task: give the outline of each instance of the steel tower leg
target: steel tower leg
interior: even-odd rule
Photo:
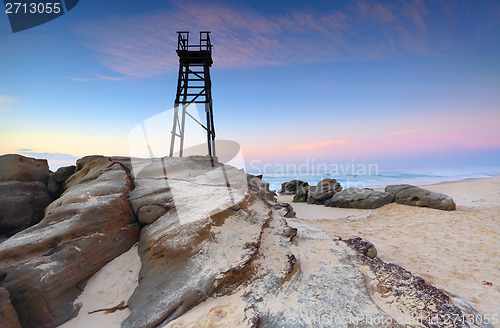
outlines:
[[[178,104],[175,104],[174,110],[174,114],[173,125],[171,132],[171,139],[170,148],[169,157],[173,157],[173,156],[175,141],[177,134],[178,116]]]
[[[181,125],[179,133],[180,137],[180,142],[179,157],[182,157],[183,155],[184,140],[185,130],[186,109],[187,105],[185,104],[183,104],[182,108],[181,121]]]

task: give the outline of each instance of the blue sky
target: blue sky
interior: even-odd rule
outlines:
[[[212,72],[215,122],[218,138],[239,141],[245,159],[266,162],[299,162],[312,158],[324,162],[356,160],[395,164],[500,166],[500,3],[496,1],[261,1],[174,1],[84,0],[68,13],[46,24],[14,34],[10,30],[7,15],[0,14],[0,154],[17,152],[67,162],[88,154],[125,155],[129,154],[128,135],[132,129],[145,120],[173,107],[178,63],[175,52],[177,30],[190,30],[194,37],[199,30],[211,30],[214,47],[214,63]],[[171,126],[165,126],[166,138]]]

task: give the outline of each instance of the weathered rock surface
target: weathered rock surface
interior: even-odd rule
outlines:
[[[286,218],[294,218],[296,214],[292,206],[288,203],[278,203],[278,202],[271,205],[271,208],[277,212],[282,216]]]
[[[91,155],[78,161],[76,173],[66,180],[67,191],[47,208],[46,216],[40,223],[21,232],[0,244],[0,285],[10,291],[10,299],[23,327],[46,327],[55,326],[69,319],[79,307],[73,302],[80,291],[75,287],[109,261],[126,250],[137,241],[139,228],[135,217],[143,224],[138,249],[142,264],[137,288],[126,303],[132,312],[122,323],[122,328],[178,327],[210,327],[214,325],[237,327],[308,327],[321,325],[327,327],[403,327],[407,325],[429,327],[489,327],[464,322],[464,313],[476,313],[468,305],[448,296],[400,267],[385,263],[378,258],[373,244],[360,238],[343,241],[296,220],[284,218],[291,210],[288,204],[276,204],[261,179],[247,176],[243,171],[211,161],[203,157],[148,159],[109,158]],[[329,192],[340,189],[334,180],[323,182]],[[458,317],[458,322],[443,321],[436,325],[433,320],[443,320]],[[417,318],[422,324],[414,324]]]
[[[377,250],[374,244],[369,241],[366,240],[359,237],[355,237],[347,240],[343,240],[346,244],[355,250],[356,252],[369,257],[370,258],[375,258],[377,255]]]
[[[376,307],[364,287],[363,275],[357,268],[353,267],[348,255],[340,244],[325,233],[294,220],[287,220],[287,225],[294,229],[290,238],[285,238],[286,234],[279,234],[280,230],[275,228],[280,226],[280,222],[277,218],[275,222],[266,232],[261,255],[255,262],[256,274],[248,286],[240,285],[244,289],[243,300],[246,304],[245,308],[252,308],[260,315],[259,326],[266,327],[305,327],[316,326],[321,321],[324,326],[339,327],[346,326],[353,313],[378,315],[384,318],[390,318]],[[362,327],[375,327],[376,325],[368,323]]]
[[[247,173],[248,188],[261,199],[268,203],[272,203],[276,201],[275,193],[269,190],[269,182],[262,180],[262,175],[256,176]]]
[[[475,318],[484,318],[480,314],[463,300],[457,297],[450,298],[445,292],[427,284],[424,280],[399,266],[391,263],[386,263],[379,258],[370,256],[366,252],[366,246],[372,243],[360,239],[354,240],[349,240],[345,242],[356,251],[357,255],[352,258],[352,263],[365,273],[366,286],[372,295],[373,301],[386,313],[392,316],[392,322],[404,323],[416,327],[448,327],[452,328],[469,327],[477,327],[494,328],[485,320],[475,320]],[[382,323],[383,327],[389,326]]]
[[[402,184],[400,185],[391,185],[386,187],[385,191],[395,195],[395,202],[399,204],[414,206],[426,207],[448,211],[456,209],[456,205],[452,198],[444,194],[431,191],[411,185]]]
[[[461,309],[445,294],[433,287],[426,285],[424,281],[399,267],[365,255],[375,255],[369,251],[373,245],[366,241],[353,241],[349,244],[359,249],[359,253],[346,246],[343,241],[335,240],[325,233],[295,220],[285,220],[274,214],[268,224],[264,226],[258,252],[247,270],[233,276],[231,280],[217,289],[214,294],[203,303],[163,327],[211,327],[214,322],[222,325],[226,323],[235,327],[396,327],[476,327],[460,318],[455,324],[448,318],[460,317],[471,308]],[[433,320],[441,320],[437,326]]]
[[[43,217],[45,208],[51,201],[48,193],[47,186],[49,178],[49,168],[46,160],[40,160],[13,154],[0,156],[0,235],[5,235],[9,236],[19,231],[39,222]]]
[[[21,328],[21,326],[18,319],[17,314],[11,303],[10,298],[8,291],[4,288],[0,287],[0,327],[5,328]]]
[[[307,202],[308,197],[309,189],[310,186],[306,185],[308,186],[302,186],[298,188],[297,189],[295,196],[293,198],[293,202]]]
[[[240,327],[306,327],[317,326],[319,322],[328,327],[347,327],[349,320],[353,313],[372,313],[389,319],[371,300],[365,288],[362,273],[352,266],[349,257],[341,246],[324,232],[314,229],[293,220],[288,224],[281,218],[274,216],[268,226],[264,228],[260,245],[260,251],[251,265],[250,269],[240,275],[239,281],[231,287],[233,291],[229,293],[219,293],[209,300],[217,305],[208,307],[211,311],[222,312],[230,320],[234,317],[240,318]],[[214,316],[216,313],[201,312],[198,307],[192,316],[190,312],[166,327],[193,326],[200,317],[205,318]],[[377,327],[368,323],[357,327]]]
[[[46,206],[51,202],[47,190],[47,186],[40,182],[29,182],[7,181],[5,182],[0,182],[0,234],[9,236],[19,231],[39,222],[43,217]]]
[[[324,205],[332,207],[367,209],[375,209],[394,201],[394,195],[388,192],[382,192],[367,188],[359,189],[361,188],[347,188],[333,195],[331,199],[327,200]]]
[[[55,182],[60,183],[64,183],[70,176],[74,174],[76,170],[76,166],[72,165],[70,166],[61,167],[53,173],[53,178]]]
[[[401,327],[415,315],[422,315],[419,306],[425,302],[438,302],[448,305],[435,311],[426,309],[425,316],[462,314],[444,294],[436,294],[434,289],[424,289],[415,297],[416,290],[404,282],[398,288],[398,304],[392,304],[393,299],[385,299],[374,286],[383,285],[388,279],[383,271],[368,271],[364,264],[355,260],[356,254],[340,240],[332,240],[331,236],[292,219],[286,220],[269,204],[244,187],[245,174],[229,167],[214,169],[192,159],[170,159],[149,164],[149,168],[136,175],[136,188],[132,193],[133,204],[146,189],[140,186],[150,186],[149,195],[155,194],[154,190],[163,190],[162,194],[170,194],[168,202],[175,205],[160,216],[148,219],[151,223],[142,230],[139,248],[142,264],[138,287],[127,303],[133,312],[122,324],[123,328],[140,327],[209,327],[213,322],[207,319],[217,317],[219,323],[237,327],[294,327],[313,326],[320,321],[331,327]],[[362,240],[351,240],[350,244],[364,254],[376,258],[376,249],[371,243]],[[176,207],[194,199],[197,206],[178,211]],[[178,166],[189,167],[190,176],[178,169]],[[399,277],[395,276],[390,282],[397,286]],[[403,279],[418,279],[409,273]],[[160,181],[164,184],[154,186],[150,181]],[[167,172],[164,178],[159,172]]]
[[[147,198],[153,199],[151,195],[159,194],[167,195],[167,203],[176,205],[157,218],[148,213],[149,225],[143,228],[139,245],[139,252],[142,262],[139,285],[127,303],[133,313],[123,322],[122,327],[153,327],[161,323],[168,323],[205,299],[233,276],[246,268],[257,252],[263,225],[269,221],[271,211],[260,198],[248,192],[246,174],[234,168],[216,163],[213,168],[206,158],[192,158],[185,159],[174,159],[153,161],[134,176],[137,187],[131,195],[131,200],[135,208],[140,200],[142,207]],[[196,201],[196,206],[192,206],[192,201]],[[143,221],[139,211],[139,219]]]
[[[323,205],[327,199],[331,199],[333,195],[342,190],[341,184],[334,179],[322,179],[315,187],[309,186],[307,199],[307,203],[312,204]]]
[[[65,189],[64,183],[71,175],[75,173],[76,166],[72,165],[73,166],[68,166],[59,168],[56,172],[50,174],[48,185],[48,191],[50,196],[52,200],[58,199]]]
[[[140,230],[128,199],[133,183],[124,166],[108,158],[96,156],[84,158],[78,162],[78,172],[65,182],[68,188],[62,196],[47,207],[46,215],[41,222],[18,233],[0,244],[0,284],[9,291],[12,303],[23,327],[51,327],[63,323],[73,316],[79,307],[72,303],[81,291],[76,286],[84,281],[108,262],[128,249],[138,240]]]
[[[281,183],[281,188],[278,192],[279,194],[286,195],[296,194],[298,189],[303,186],[306,187],[310,185],[306,182],[299,180],[291,180],[293,181],[286,182],[282,184]]]
[[[48,183],[49,175],[48,160],[36,159],[15,154],[0,155],[0,181],[11,181],[34,182],[41,182],[46,185]]]

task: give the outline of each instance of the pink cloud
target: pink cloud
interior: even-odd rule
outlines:
[[[426,9],[420,1],[384,4],[360,1],[348,5],[341,9],[327,12],[290,10],[281,14],[265,15],[242,5],[224,5],[210,2],[174,1],[171,9],[160,10],[153,13],[109,17],[105,20],[80,24],[75,31],[85,40],[84,44],[98,52],[97,60],[112,71],[131,77],[147,77],[164,74],[176,70],[178,60],[174,50],[176,46],[176,30],[191,30],[191,38],[197,39],[197,30],[211,30],[214,47],[214,61],[218,68],[251,67],[270,65],[289,65],[297,63],[324,62],[340,60],[375,60],[384,59],[398,52],[426,53],[428,28],[425,22]]]
[[[401,130],[392,132],[388,132],[385,134],[390,135],[407,134],[411,133],[427,131],[424,129],[416,129],[414,130]]]
[[[332,146],[336,145],[340,145],[349,143],[348,141],[344,140],[327,140],[323,141],[315,142],[303,144],[296,144],[289,147],[291,149],[301,151],[314,151],[323,149]]]
[[[7,110],[11,109],[11,105],[16,102],[17,102],[17,98],[9,96],[4,96],[0,95],[0,110]]]
[[[0,95],[0,103],[12,103],[16,101],[16,98],[9,96],[4,96]]]
[[[465,145],[466,147],[471,148],[485,148],[496,147],[500,147],[500,139],[496,140],[486,140],[471,142],[467,142]]]
[[[319,122],[315,125],[316,134],[326,134],[314,142],[305,141],[298,136],[289,136],[284,139],[280,133],[273,138],[261,136],[257,139],[251,138],[240,141],[246,158],[292,160],[311,158],[318,160],[323,159],[348,160],[352,158],[358,160],[392,158],[411,156],[443,155],[449,153],[467,152],[475,149],[496,151],[500,146],[500,131],[497,126],[500,121],[500,112],[495,108],[469,108],[455,108],[451,111],[436,110],[431,120],[425,115],[412,117],[412,129],[401,129],[401,125],[407,116],[380,117],[377,112],[357,123],[356,129],[350,128],[348,124],[340,124],[336,127],[335,136],[330,134],[331,123],[327,121]],[[298,120],[293,127],[297,129],[303,128],[304,122]],[[302,136],[310,134],[315,130],[302,131]],[[331,142],[329,138],[344,141],[344,143]],[[388,130],[395,134],[386,134]]]

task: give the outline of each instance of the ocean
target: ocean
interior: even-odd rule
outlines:
[[[396,169],[374,172],[366,172],[363,174],[356,174],[341,172],[336,172],[336,174],[326,173],[312,173],[306,172],[286,174],[280,172],[263,174],[263,179],[270,183],[270,190],[279,190],[282,183],[296,179],[308,182],[311,185],[315,185],[323,179],[328,178],[336,179],[340,183],[343,188],[353,187],[364,188],[382,188],[388,185],[399,184],[409,184],[418,186],[434,184],[449,181],[458,181],[471,178],[486,178],[500,175],[500,167],[495,168],[455,169],[450,170],[434,169],[435,170],[425,169]],[[252,174],[262,174],[258,172],[248,172]]]

